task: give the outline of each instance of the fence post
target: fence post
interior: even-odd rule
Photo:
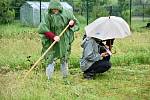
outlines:
[[[144,20],[144,2],[143,4],[143,22]]]
[[[41,21],[41,0],[40,1],[40,23]]]
[[[130,0],[130,27],[131,29],[131,24],[132,18],[131,20],[132,16],[132,0]]]
[[[88,19],[89,15],[88,10],[88,0],[86,0],[86,4],[87,12],[87,26],[88,24]]]

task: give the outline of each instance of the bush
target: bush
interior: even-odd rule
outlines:
[[[129,23],[130,10],[125,10],[121,12],[121,14],[124,20],[125,20]]]
[[[129,2],[126,2],[129,0],[120,0],[118,1],[119,13],[120,15],[118,16],[120,16],[128,22],[129,22],[129,17],[130,13],[129,6]]]
[[[145,9],[145,13],[150,16],[150,7]]]
[[[12,0],[11,5],[14,9],[15,11],[15,19],[19,19],[20,17],[20,8],[25,2],[25,0]],[[30,1],[31,0],[29,0],[29,1]]]
[[[94,5],[93,10],[93,17],[96,19],[100,17],[109,16],[109,13],[106,8],[102,7],[98,7],[100,8],[98,10],[96,5],[95,7]]]
[[[80,23],[86,23],[86,18],[84,16],[78,15],[77,17]]]
[[[14,21],[15,15],[15,11],[12,9],[11,9],[10,5],[11,1],[9,0],[1,0],[0,3],[0,23],[2,24],[9,23],[13,21]]]

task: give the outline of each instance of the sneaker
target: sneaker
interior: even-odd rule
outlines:
[[[84,73],[83,75],[84,79],[90,80],[94,79],[94,74],[92,73]]]

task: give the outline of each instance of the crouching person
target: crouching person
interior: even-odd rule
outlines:
[[[80,67],[83,72],[83,77],[86,79],[93,79],[96,74],[99,73],[103,73],[110,69],[111,67],[110,58],[111,52],[109,50],[108,46],[104,45],[101,40],[96,38],[91,37],[87,37],[83,40],[83,44],[82,42],[81,47],[83,48],[83,52],[82,57],[80,61]],[[106,41],[106,45],[108,42],[109,41]]]

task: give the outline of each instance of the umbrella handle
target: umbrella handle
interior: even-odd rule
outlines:
[[[30,69],[25,75],[23,79],[25,80],[25,79],[34,68],[40,61],[40,60],[44,59],[43,58],[47,53],[55,44],[57,41],[54,41],[49,47],[42,55],[34,64]],[[60,34],[59,37],[61,37],[68,28],[69,27],[69,23],[65,28]]]
[[[111,56],[112,54],[110,50],[104,46],[103,46],[107,53]]]

